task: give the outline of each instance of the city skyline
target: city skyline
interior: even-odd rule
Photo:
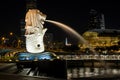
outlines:
[[[79,1],[74,1],[54,0],[51,1],[47,0],[38,0],[37,5],[39,10],[42,12],[47,15],[47,19],[58,21],[70,26],[71,27],[77,31],[77,32],[81,34],[85,31],[85,27],[88,22],[88,18],[90,10],[93,9],[94,9],[100,13],[103,13],[105,16],[105,20],[106,28],[111,28],[120,29],[120,10],[119,2],[111,1],[92,1],[87,0],[78,2]],[[4,1],[0,3],[1,5],[0,7],[1,11],[0,15],[1,19],[0,20],[1,24],[1,28],[0,30],[2,33],[11,32],[9,31],[14,32],[19,35],[20,31],[20,19],[24,19],[24,17],[26,13],[26,1],[24,0],[13,0],[11,1]],[[45,27],[47,27],[49,32],[58,33],[54,35],[58,36],[56,35],[63,36],[61,33],[65,33],[60,29],[51,24],[45,23]],[[65,37],[67,35],[66,33]]]

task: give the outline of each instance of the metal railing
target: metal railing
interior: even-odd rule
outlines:
[[[120,60],[120,55],[59,55],[60,58],[67,60]]]

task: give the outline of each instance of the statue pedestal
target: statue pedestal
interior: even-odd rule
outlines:
[[[58,56],[51,52],[49,52],[35,53],[35,54],[27,52],[19,52],[21,53],[16,53],[16,59],[14,60],[17,60],[16,64],[19,71],[22,71],[22,69],[27,68],[31,68],[32,71],[30,72],[30,71],[27,73],[28,75],[32,72],[34,75],[32,76],[40,76],[39,74],[44,74],[48,77],[51,77],[63,79],[67,79],[67,67],[66,60],[61,59],[60,60]],[[38,74],[37,74],[35,73],[40,73]]]

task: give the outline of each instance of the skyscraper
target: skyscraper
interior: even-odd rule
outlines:
[[[87,28],[90,30],[93,29],[101,27],[100,26],[100,18],[101,16],[96,10],[92,9],[90,11],[88,22]]]
[[[26,0],[26,11],[30,9],[36,9],[37,7],[37,0]]]
[[[105,25],[104,14],[101,14],[100,25],[101,29],[105,29]]]

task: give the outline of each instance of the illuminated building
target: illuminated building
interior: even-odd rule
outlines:
[[[84,33],[83,36],[89,43],[92,47],[97,47],[98,46],[102,47],[105,46],[109,46],[118,45],[119,40],[120,36],[120,30],[110,29],[91,29],[93,30],[89,30]]]
[[[105,25],[104,16],[102,13],[100,19],[99,17],[99,22],[100,24],[99,25],[100,29],[95,28],[87,31],[83,33],[83,37],[87,40],[91,47],[95,48],[96,47],[108,47],[116,45],[118,45],[118,42],[120,42],[120,30],[112,29],[105,29]]]
[[[71,46],[73,44],[68,43],[68,39],[66,37],[65,40],[65,46]]]

